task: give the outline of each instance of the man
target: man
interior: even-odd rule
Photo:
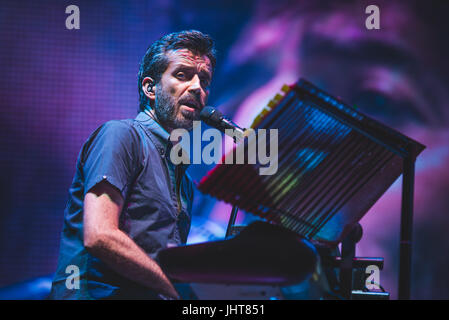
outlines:
[[[170,133],[177,128],[192,129],[193,120],[199,120],[199,114],[207,100],[215,61],[214,44],[210,37],[198,31],[185,31],[166,35],[150,46],[142,60],[139,73],[140,112],[135,120],[109,121],[96,130],[85,143],[78,158],[76,174],[69,192],[69,199],[66,209],[57,271],[53,283],[50,297],[54,299],[135,299],[180,298],[172,284],[157,263],[157,254],[161,249],[185,243],[189,232],[193,192],[192,183],[186,175],[184,165],[175,166],[169,159],[171,146]],[[79,271],[79,281],[70,277],[72,270]]]

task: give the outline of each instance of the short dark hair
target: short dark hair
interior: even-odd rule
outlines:
[[[149,100],[142,90],[142,82],[145,77],[152,77],[155,85],[159,82],[169,63],[166,53],[170,50],[187,49],[193,53],[201,56],[205,55],[210,59],[213,70],[216,62],[214,42],[212,38],[208,35],[196,30],[189,30],[169,34],[162,37],[151,45],[147,50],[141,61],[138,76],[138,87],[140,99],[139,111],[143,111],[146,105],[149,105]]]

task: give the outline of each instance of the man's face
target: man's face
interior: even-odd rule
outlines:
[[[177,128],[191,129],[194,120],[199,120],[200,112],[205,105],[207,101],[212,74],[212,66],[208,57],[195,55],[187,49],[178,49],[180,50],[170,51],[166,54],[169,61],[168,67],[162,75],[161,80],[155,85],[155,111],[158,119],[169,132]]]

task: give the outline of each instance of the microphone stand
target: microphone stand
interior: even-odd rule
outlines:
[[[225,238],[228,238],[231,234],[232,229],[234,226],[238,212],[238,208],[237,205],[233,205],[227,227]],[[237,127],[237,128],[236,132],[240,135],[232,137],[235,144],[244,139],[244,135],[246,130],[239,127],[234,123],[232,122],[233,125]]]
[[[209,125],[218,129],[224,133],[230,135],[227,131],[229,129],[233,129],[232,137],[235,145],[236,144],[245,139],[245,133],[246,129],[240,127],[232,121],[223,116],[219,111],[211,107],[205,107],[201,112],[200,117],[205,123]],[[238,211],[238,206],[234,205],[231,212],[230,218],[228,224],[225,239],[231,235],[231,231],[235,223],[236,218]]]

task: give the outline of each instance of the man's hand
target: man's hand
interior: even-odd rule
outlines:
[[[150,288],[161,294],[172,298],[179,299],[178,294],[169,280],[156,262],[152,259],[127,235],[118,228],[119,222],[119,217],[123,207],[123,198],[118,190],[106,181],[102,181],[92,188],[86,195],[84,201],[84,244],[88,251],[99,258],[112,269],[127,278]]]

